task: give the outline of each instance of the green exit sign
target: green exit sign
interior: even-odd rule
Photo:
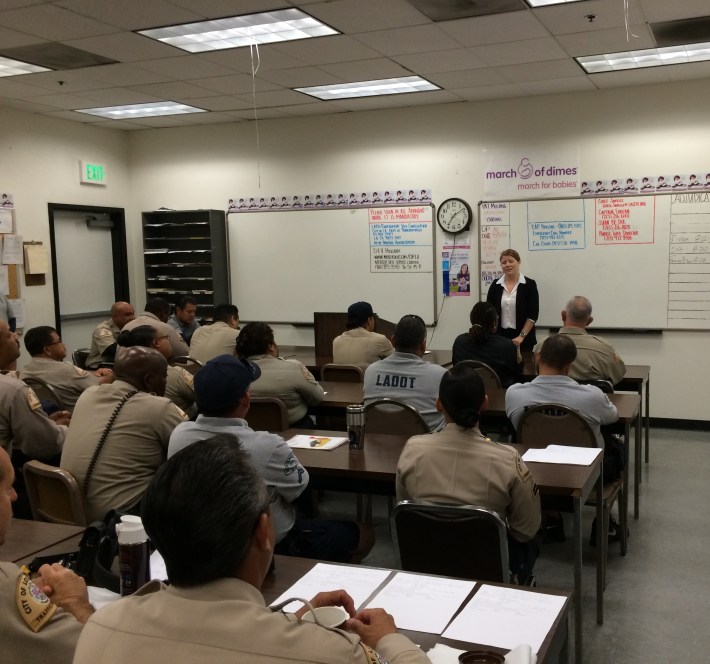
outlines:
[[[81,183],[99,185],[106,185],[107,181],[107,171],[104,164],[96,163],[85,161],[80,162]]]

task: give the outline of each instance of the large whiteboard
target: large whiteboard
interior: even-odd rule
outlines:
[[[228,222],[232,300],[239,308],[241,319],[275,322],[312,323],[315,311],[346,311],[350,304],[363,300],[370,302],[376,312],[384,318],[395,321],[405,314],[419,314],[429,325],[435,321],[435,282],[434,263],[435,235],[432,205],[375,209],[373,208],[241,213],[228,215]]]
[[[593,302],[594,326],[611,328],[676,329],[710,329],[710,192],[677,193],[609,198],[581,198],[479,203],[481,295],[484,299],[491,282],[500,276],[499,252],[511,246],[521,254],[521,272],[537,281],[540,296],[539,326],[561,325],[560,312],[571,295],[584,295]]]

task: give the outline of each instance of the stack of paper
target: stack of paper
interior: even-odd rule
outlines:
[[[332,450],[348,442],[348,438],[344,437],[311,436],[307,435],[296,435],[287,441],[289,447],[294,448]]]
[[[542,449],[532,448],[526,451],[522,459],[527,462],[555,463],[560,464],[581,465],[590,466],[603,450],[599,448],[579,447],[559,445],[550,445],[546,448]]]

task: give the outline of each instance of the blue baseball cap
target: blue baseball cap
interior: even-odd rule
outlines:
[[[235,406],[247,391],[251,383],[260,377],[261,371],[258,365],[246,359],[240,359],[235,356],[224,354],[210,360],[195,374],[194,383],[195,399],[199,409],[209,412],[224,412]]]

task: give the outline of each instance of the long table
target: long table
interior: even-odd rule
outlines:
[[[12,519],[4,544],[0,548],[0,559],[21,564],[30,562],[34,557],[74,551],[78,548],[78,544],[86,527],[17,519]]]
[[[309,471],[311,487],[327,490],[394,496],[397,463],[407,436],[372,434],[365,432],[364,450],[352,451],[345,445],[329,451],[304,449],[293,449],[302,465]],[[602,496],[603,488],[601,478],[602,456],[600,455],[591,466],[557,465],[534,463],[527,464],[535,481],[542,493],[571,497],[573,501],[574,535],[574,572],[575,608],[575,661],[579,664],[582,660],[582,557],[583,549],[581,523],[581,508],[593,489],[596,488],[597,524],[603,523]],[[603,624],[603,562],[606,557],[606,538],[601,537],[603,528],[599,527],[597,531],[597,557],[596,583],[597,622]],[[289,429],[281,434],[287,440],[298,434],[325,436],[342,436],[342,432]]]
[[[262,586],[262,592],[268,604],[276,599],[316,565],[318,561],[293,557],[275,556],[275,571],[266,578]],[[531,592],[543,592],[567,597],[564,607],[545,638],[538,654],[538,663],[567,662],[568,639],[567,638],[569,605],[570,597],[568,593],[551,590],[524,589],[515,585],[516,589]],[[493,650],[504,654],[505,650],[482,644],[476,644],[446,639],[437,634],[399,630],[427,652],[439,642],[454,648],[467,650],[478,649]],[[505,584],[486,584],[499,586]]]
[[[617,409],[619,417],[618,423],[623,427],[626,441],[631,440],[631,427],[634,427],[633,461],[634,465],[634,518],[639,519],[640,508],[641,461],[642,457],[641,414],[641,397],[637,394],[614,393],[608,396]],[[347,405],[362,403],[363,399],[363,384],[355,383],[333,382],[329,381],[320,383],[326,392],[325,397],[321,405],[324,409],[344,409]],[[489,401],[487,410],[482,414],[482,421],[507,422],[505,407],[505,389],[490,391],[488,395]],[[628,491],[624,491],[624,508],[628,512]],[[630,455],[630,446],[627,442],[626,448],[627,460],[627,468]]]

